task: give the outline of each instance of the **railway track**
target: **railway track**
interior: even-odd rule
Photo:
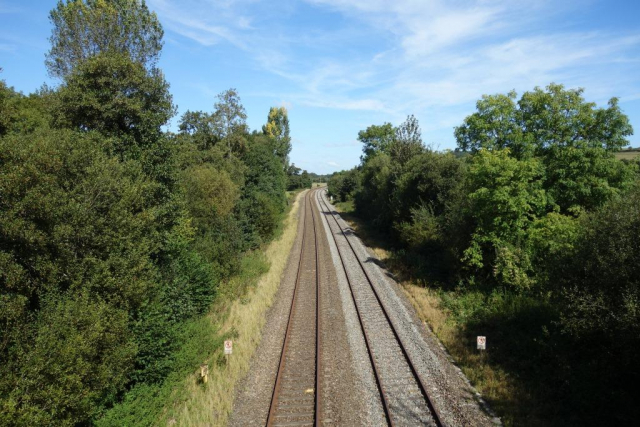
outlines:
[[[431,400],[425,382],[418,373],[410,356],[395,327],[383,302],[377,292],[373,282],[348,237],[353,232],[341,226],[334,211],[330,209],[319,190],[316,194],[320,206],[324,206],[323,214],[334,220],[327,219],[350,290],[366,345],[387,422],[390,426],[413,426],[418,425],[443,426],[440,415]],[[341,235],[348,245],[339,245],[337,235]],[[329,222],[335,223],[333,228]]]
[[[316,224],[316,216],[314,212],[312,198],[313,191],[309,191],[305,196],[303,232],[300,257],[286,331],[266,425],[271,426],[318,426],[320,417],[320,394],[317,389],[321,383],[320,372],[321,337],[320,312],[320,291],[318,257],[318,244]]]

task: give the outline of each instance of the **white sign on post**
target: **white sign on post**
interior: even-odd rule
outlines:
[[[225,340],[224,343],[224,353],[225,355],[229,355],[232,354],[233,346],[233,344],[231,340]]]
[[[486,336],[477,336],[477,349],[480,350],[486,350]]]

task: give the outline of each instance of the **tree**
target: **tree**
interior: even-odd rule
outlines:
[[[621,112],[617,98],[610,99],[607,108],[597,108],[594,103],[585,102],[582,96],[583,89],[564,89],[563,85],[551,84],[544,90],[537,87],[531,92],[525,92],[517,103],[515,101],[517,94],[513,91],[505,95],[484,96],[477,104],[477,111],[465,119],[463,124],[455,129],[455,136],[461,150],[475,152],[483,148],[488,150],[509,148],[512,156],[520,158],[532,155],[543,156],[551,147],[583,147],[600,148],[610,151],[616,151],[629,144],[626,137],[634,133],[626,115]]]
[[[444,211],[447,201],[451,199],[451,195],[464,179],[464,163],[450,153],[441,153],[428,151],[410,158],[395,182],[396,187],[393,198],[397,207],[396,222],[405,221],[411,217],[411,209],[419,205],[425,205],[430,207],[435,215],[441,215]]]
[[[52,34],[50,38],[51,48],[46,57],[46,65],[49,72],[53,77],[66,78],[80,62],[102,53],[116,53],[127,56],[147,69],[152,69],[156,65],[162,47],[163,30],[156,14],[149,11],[144,0],[59,0],[57,6],[50,13],[50,19],[53,26]]]
[[[363,163],[378,153],[388,153],[391,144],[395,138],[395,131],[393,127],[390,123],[385,123],[382,125],[372,125],[363,130],[358,133],[358,139],[363,145],[363,155],[360,157]]]
[[[505,95],[484,96],[477,104],[477,112],[467,117],[462,125],[456,128],[455,133],[458,145],[464,151],[496,150],[509,149],[509,154],[517,159],[526,159],[534,156],[541,159],[546,169],[546,175],[543,186],[550,196],[550,202],[558,207],[562,213],[576,213],[583,209],[593,209],[628,187],[632,178],[629,169],[615,159],[613,153],[629,143],[626,137],[632,134],[633,130],[626,115],[621,112],[616,97],[610,100],[607,108],[596,108],[594,103],[585,102],[582,89],[567,90],[561,85],[551,84],[544,90],[536,88],[531,92],[525,92],[517,103],[515,91]]]
[[[329,193],[334,196],[340,201],[343,202],[347,201],[351,197],[352,197],[358,186],[359,182],[358,168],[353,168],[353,169],[334,173],[329,180],[328,185]]]
[[[418,121],[413,115],[410,115],[402,124],[395,129],[395,137],[389,148],[389,153],[392,159],[399,165],[403,165],[413,157],[423,152],[424,150],[424,146],[421,137],[421,133]]]
[[[477,111],[466,118],[461,126],[455,128],[455,135],[459,148],[464,151],[476,152],[483,148],[493,150],[509,148],[511,155],[517,158],[523,158],[533,154],[533,148],[529,138],[525,138],[523,134],[521,115],[515,101],[517,95],[514,90],[507,94],[485,95],[476,104]]]
[[[247,166],[246,183],[242,198],[239,207],[244,230],[249,240],[251,247],[255,247],[269,238],[275,229],[280,215],[286,205],[286,197],[285,193],[287,182],[285,171],[279,158],[274,155],[275,149],[275,141],[267,136],[259,134],[252,134],[249,139],[247,149],[242,158]]]
[[[193,111],[187,110],[181,118],[179,125],[179,129],[182,134],[187,134],[191,136],[193,141],[199,149],[204,150],[212,147],[218,142],[220,138],[216,130],[214,119],[212,115],[201,111]]]
[[[217,96],[218,101],[214,105],[214,111],[213,116],[216,128],[221,139],[229,138],[233,133],[248,133],[246,122],[247,115],[238,93],[235,88],[230,89],[222,92]]]
[[[175,112],[168,84],[159,70],[154,69],[149,72],[139,63],[133,61],[126,55],[114,53],[101,53],[82,62],[68,75],[65,83],[60,89],[59,93],[61,101],[61,116],[71,127],[85,131],[96,130],[108,136],[129,138],[128,142],[140,145],[148,145],[159,136],[161,126],[167,123]]]
[[[262,129],[264,134],[273,138],[277,141],[275,153],[282,160],[285,165],[288,163],[288,156],[291,150],[291,142],[288,115],[285,107],[271,107],[268,116],[267,122]]]
[[[470,245],[464,252],[463,261],[469,268],[492,278],[502,285],[513,286],[517,288],[529,288],[532,284],[531,274],[532,267],[529,249],[529,230],[536,218],[544,214],[547,206],[546,194],[542,187],[543,165],[536,159],[518,160],[510,156],[509,149],[504,150],[481,150],[472,159],[468,176],[468,196],[470,203],[468,214],[473,218],[476,226],[472,236]]]

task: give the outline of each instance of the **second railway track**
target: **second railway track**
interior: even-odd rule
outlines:
[[[384,411],[388,424],[392,426],[412,426],[419,425],[442,426],[441,418],[430,397],[424,380],[418,373],[411,358],[394,325],[384,304],[381,300],[370,276],[349,240],[350,230],[346,230],[339,222],[319,191],[317,191],[318,203],[324,207],[323,212],[327,217],[327,223],[336,246],[345,275],[349,286],[369,355]],[[346,243],[341,249],[337,238],[341,235]]]

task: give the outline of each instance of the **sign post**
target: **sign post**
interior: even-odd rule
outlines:
[[[225,340],[224,343],[224,353],[226,358],[226,362],[228,366],[229,359],[229,355],[231,355],[233,350],[233,344],[232,340]]]
[[[480,350],[486,350],[486,336],[477,336],[477,349]]]

